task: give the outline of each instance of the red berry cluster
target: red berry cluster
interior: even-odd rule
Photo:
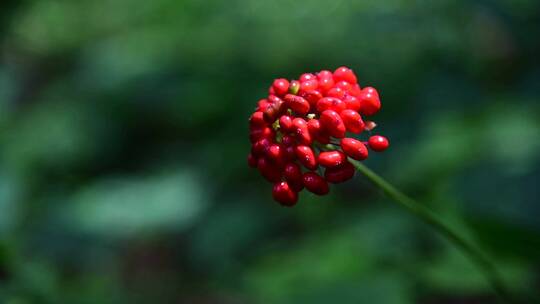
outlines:
[[[365,160],[368,156],[368,147],[375,151],[384,151],[390,144],[384,136],[372,135],[366,143],[354,138],[350,134],[358,134],[365,130],[371,131],[376,125],[371,121],[364,121],[361,117],[375,114],[381,107],[378,91],[371,87],[361,88],[353,71],[346,67],[341,67],[332,72],[325,69],[315,74],[309,73],[302,74],[298,80],[275,79],[270,89],[268,97],[259,101],[256,110],[249,119],[251,148],[248,158],[248,165],[258,169],[264,178],[273,183],[273,198],[284,206],[294,206],[298,200],[298,193],[304,188],[317,195],[326,195],[329,191],[329,183],[341,183],[353,177],[355,171],[348,159]],[[324,174],[320,171],[319,166],[324,167]]]

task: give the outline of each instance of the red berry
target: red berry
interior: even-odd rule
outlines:
[[[328,182],[333,183],[340,183],[345,181],[353,177],[355,172],[354,168],[351,163],[347,162],[346,162],[341,166],[337,167],[327,168],[325,171],[325,178]]]
[[[335,150],[333,151],[329,151],[321,152],[318,157],[318,160],[319,164],[325,167],[337,167],[343,164],[347,159],[346,155],[343,152]]]
[[[287,107],[291,108],[292,110],[301,115],[304,115],[308,113],[310,109],[310,105],[308,101],[302,97],[290,94],[287,94],[284,98]]]
[[[317,80],[317,78],[314,74],[310,73],[305,73],[301,75],[299,79],[301,83],[302,82],[312,80]]]
[[[261,112],[265,110],[266,110],[266,109],[270,104],[267,99],[262,99],[258,101],[257,110],[257,111],[261,111]]]
[[[329,193],[329,184],[342,182],[354,176],[355,170],[349,159],[364,160],[368,157],[368,147],[376,151],[382,151],[389,146],[387,139],[381,136],[372,136],[366,144],[354,138],[344,138],[347,132],[359,133],[365,130],[371,130],[377,125],[371,121],[363,121],[363,115],[374,115],[381,107],[378,91],[371,87],[361,88],[353,71],[346,67],[340,67],[333,72],[325,70],[313,74],[303,73],[298,80],[275,79],[269,89],[269,97],[258,101],[256,109],[249,119],[251,150],[247,157],[248,166],[257,168],[264,178],[274,183],[273,198],[284,205],[291,206],[297,203],[299,192],[305,187],[314,194],[323,195]],[[332,138],[340,139],[340,149],[326,151],[316,154],[312,145],[314,141],[325,145],[331,142]],[[324,177],[314,172],[320,164],[325,168]],[[302,173],[302,165],[308,172]]]
[[[250,124],[250,128],[253,129],[261,128],[267,125],[267,123],[264,119],[264,117],[263,112],[259,111],[255,111],[250,118],[249,122]]]
[[[315,79],[310,80],[302,81],[300,84],[300,90],[305,91],[311,91],[317,89],[318,85],[318,81]]]
[[[339,88],[347,92],[351,90],[353,86],[348,82],[346,81],[338,81],[335,85],[336,88]]]
[[[353,110],[358,112],[360,108],[360,100],[356,97],[352,95],[346,95],[343,99],[343,100],[346,105],[347,109]]]
[[[282,99],[279,97],[273,94],[270,94],[267,99],[270,104],[279,104],[283,103]]]
[[[293,190],[289,185],[287,182],[283,181],[282,182],[278,182],[274,185],[272,193],[274,200],[285,206],[293,206],[297,203],[298,199],[298,193]]]
[[[293,125],[293,118],[289,115],[282,115],[279,120],[280,129],[284,132],[287,133],[291,132],[294,130]]]
[[[299,142],[305,145],[310,145],[312,142],[312,138],[309,132],[308,128],[307,123],[304,119],[300,118],[295,118],[293,121],[293,127],[294,125],[296,135]]]
[[[319,99],[323,98],[323,96],[321,92],[317,90],[311,90],[313,91],[305,92],[300,92],[300,95],[306,99],[310,104],[313,109],[316,105]]]
[[[284,156],[286,161],[294,161],[296,158],[296,146],[294,145],[290,145],[292,146],[286,146],[284,149]]]
[[[329,135],[323,130],[320,124],[320,121],[316,119],[312,119],[308,121],[308,128],[309,132],[314,140],[318,141],[320,143],[324,144],[328,144],[330,141]]]
[[[350,69],[346,67],[340,67],[334,71],[333,75],[335,80],[338,81],[342,81],[340,80],[346,81],[352,84],[353,84],[357,83],[357,79],[353,71]]]
[[[341,140],[341,147],[344,153],[350,157],[357,160],[363,160],[367,159],[368,155],[368,150],[364,144],[360,141],[352,138],[344,138],[342,139]]]
[[[378,97],[379,97],[379,95],[376,89],[372,87],[366,87],[361,91],[367,94],[372,94]]]
[[[330,110],[326,110],[321,113],[320,120],[319,118],[322,127],[332,136],[338,138],[343,138],[346,132],[346,128],[342,119],[338,113],[334,111]]]
[[[272,86],[277,95],[284,95],[288,92],[289,88],[289,81],[283,78],[275,79]]]
[[[306,188],[306,189],[315,194],[319,195],[323,195],[328,194],[329,190],[329,188],[328,184],[325,179],[321,177],[321,176],[314,172],[306,172],[303,176],[303,183]]]
[[[381,104],[379,96],[375,89],[371,88],[372,87],[368,87],[363,89],[359,99],[360,99],[360,112],[365,115],[372,115],[379,111],[381,107]]]
[[[378,135],[374,135],[376,136],[371,136],[368,141],[369,147],[375,151],[380,152],[386,150],[389,146],[389,142],[386,137],[385,137]]]
[[[252,145],[252,153],[256,156],[261,156],[265,155],[267,150],[271,144],[270,140],[267,138],[263,138],[259,140]]]
[[[317,76],[319,80],[325,78],[333,78],[333,73],[331,71],[327,70],[321,70],[318,74],[317,72]]]
[[[270,162],[270,161],[263,157],[261,157],[258,161],[257,167],[264,178],[271,182],[277,182],[281,180],[281,172],[278,167]]]
[[[268,99],[271,103],[263,112],[263,114],[265,121],[269,123],[273,123],[277,118],[280,114],[284,107],[283,108],[284,101],[278,97],[274,95],[270,95]]]
[[[296,156],[303,166],[310,170],[315,170],[317,167],[317,161],[313,151],[309,146],[303,145],[301,145],[296,147]]]
[[[332,97],[325,97],[318,100],[316,108],[318,112],[322,113],[323,111],[327,110],[331,110],[335,111],[339,113],[347,108],[347,106],[344,101],[340,99]]]
[[[248,165],[253,168],[256,168],[258,163],[258,159],[251,153],[249,153],[247,159]]]
[[[359,85],[358,84],[354,84],[350,90],[349,89],[349,93],[356,97],[359,97],[361,94],[361,89]]]
[[[281,141],[284,146],[292,146],[296,144],[296,138],[295,140],[294,136],[289,135],[285,134],[287,135],[283,135],[282,140],[283,141]]]
[[[266,151],[267,158],[275,164],[279,166],[283,165],[285,161],[285,155],[284,148],[277,144],[271,144]]]
[[[340,99],[344,97],[346,93],[346,91],[341,88],[337,87],[332,87],[326,94],[326,96],[331,97],[340,98]]]
[[[345,110],[339,113],[348,131],[356,134],[361,133],[364,129],[364,123],[360,115],[357,111],[351,110]]]
[[[284,176],[286,180],[293,189],[298,192],[302,190],[303,187],[302,172],[299,165],[295,163],[289,163],[285,165],[284,170]]]
[[[332,79],[332,76],[328,77],[324,76],[320,76],[320,73],[319,76],[319,89],[324,92],[325,92],[331,89],[334,85],[334,79]]]
[[[252,130],[250,133],[250,141],[253,143],[263,138],[273,138],[275,134],[273,130],[269,127],[265,127],[262,129]]]
[[[321,128],[319,120],[315,119],[310,119],[307,123],[308,129],[310,133],[312,136],[316,136],[321,132]]]

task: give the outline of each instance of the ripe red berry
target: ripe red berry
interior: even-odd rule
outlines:
[[[301,75],[299,79],[301,83],[302,82],[312,80],[317,80],[317,78],[314,74],[310,73],[305,73]]]
[[[292,146],[296,144],[296,140],[294,136],[286,134],[285,136],[284,134],[281,141],[284,146]]]
[[[333,73],[331,71],[327,70],[321,70],[317,75],[318,79],[327,78],[333,78]]]
[[[349,82],[345,81],[338,81],[335,85],[336,88],[339,88],[346,92],[349,92],[353,87]]]
[[[323,130],[318,119],[312,119],[308,121],[308,128],[309,132],[314,140],[318,141],[320,143],[324,144],[328,144],[330,141],[330,137],[328,133]]]
[[[261,128],[267,125],[267,123],[264,119],[264,117],[263,112],[259,111],[255,111],[250,118],[249,122],[250,124],[250,128],[253,129]]]
[[[343,152],[336,150],[332,151],[328,151],[322,152],[318,155],[318,160],[319,164],[325,167],[336,167],[340,166],[344,163],[345,163],[347,159],[346,155]]]
[[[347,109],[353,110],[358,112],[360,108],[360,102],[358,98],[352,95],[346,95],[343,99],[343,100],[346,105]]]
[[[290,94],[287,94],[284,98],[286,106],[301,115],[304,115],[308,113],[310,109],[310,105],[308,101],[302,97]]]
[[[319,120],[323,129],[327,131],[332,136],[338,138],[343,138],[346,132],[346,128],[343,121],[338,113],[334,111],[330,110],[326,110],[322,112]]]
[[[356,84],[357,82],[357,78],[352,70],[346,67],[340,67],[334,71],[333,76],[336,81],[340,81],[342,80],[348,82],[352,84]]]
[[[305,92],[314,90],[318,88],[318,82],[316,79],[312,79],[310,80],[302,81],[300,84],[300,90],[305,91]]]
[[[331,97],[340,98],[340,99],[344,97],[346,93],[346,91],[341,88],[337,87],[332,87],[326,94],[326,96]]]
[[[285,155],[284,148],[278,144],[271,144],[266,151],[266,155],[269,160],[275,164],[279,166],[283,165],[285,161]]]
[[[291,162],[292,163],[287,163],[284,168],[284,175],[285,179],[293,189],[294,190],[298,192],[302,190],[303,186],[302,172],[299,165]]]
[[[327,181],[322,177],[316,173],[314,172],[306,172],[303,176],[303,183],[306,188],[306,189],[315,194],[320,195],[324,195],[328,193],[329,191],[329,187]]]
[[[353,177],[354,175],[354,168],[351,163],[347,162],[346,162],[341,166],[337,167],[327,168],[325,171],[325,178],[328,182],[333,183],[340,183],[345,181]]]
[[[275,133],[270,127],[265,127],[261,129],[252,130],[250,133],[250,141],[253,143],[263,138],[270,138],[274,137]]]
[[[375,89],[371,88],[372,87],[368,87],[363,89],[361,94],[359,98],[360,100],[360,110],[362,114],[367,115],[372,115],[379,111],[381,107],[381,103],[378,94]]]
[[[282,115],[279,119],[279,125],[281,130],[286,133],[292,132],[294,129],[292,116],[288,115]]]
[[[277,182],[281,180],[281,174],[282,174],[278,167],[270,162],[270,161],[263,157],[262,157],[258,159],[257,169],[258,168],[262,176],[266,179],[271,182]]]
[[[285,160],[290,162],[295,160],[296,158],[296,145],[292,145],[290,146],[285,146],[284,150],[284,154]]]
[[[311,108],[314,109],[319,99],[323,98],[323,97],[322,93],[318,90],[311,90],[313,91],[304,92],[300,92],[300,96],[304,97],[310,104]]]
[[[305,145],[310,145],[312,142],[312,138],[309,132],[308,128],[307,123],[304,119],[300,118],[296,118],[293,120],[293,124],[297,138],[299,142]]]
[[[332,97],[325,97],[320,99],[319,99],[316,106],[316,110],[321,113],[326,110],[332,110],[338,113],[346,109],[347,107],[346,103],[340,99]]]
[[[288,92],[289,88],[289,81],[283,78],[275,79],[272,86],[277,95],[284,95]]]
[[[269,89],[269,96],[258,101],[256,109],[249,119],[249,137],[252,144],[247,160],[249,166],[258,168],[262,176],[274,184],[273,198],[284,205],[291,206],[297,203],[299,192],[305,187],[314,194],[323,195],[329,192],[329,183],[339,183],[351,178],[355,171],[348,158],[364,161],[368,156],[368,147],[376,151],[382,151],[388,147],[388,140],[381,136],[373,136],[365,143],[355,138],[344,138],[347,132],[359,134],[364,130],[371,130],[377,125],[371,121],[363,121],[362,115],[374,115],[381,107],[378,91],[371,87],[361,88],[353,71],[346,67],[340,67],[333,72],[326,70],[315,73],[303,73],[298,80],[275,79]],[[325,145],[325,151],[316,154],[313,147],[314,143]],[[314,172],[320,164],[325,168],[324,177]],[[340,149],[332,145],[336,139],[340,139]],[[309,172],[302,173],[302,165]]]
[[[348,156],[354,159],[359,160],[363,160],[367,159],[368,155],[368,150],[364,144],[360,141],[352,138],[345,138],[341,139],[341,147],[344,153]]]
[[[267,150],[271,144],[270,140],[267,138],[263,138],[259,140],[252,145],[252,149],[251,151],[255,156],[259,157],[265,155]]]
[[[270,104],[263,112],[263,116],[265,121],[270,124],[274,122],[280,114],[282,110],[283,100],[279,99],[274,103]]]
[[[257,111],[261,111],[261,112],[265,110],[266,110],[266,109],[270,104],[267,99],[262,99],[258,101],[257,107]]]
[[[327,71],[329,73],[325,73],[325,71],[321,71],[317,76],[318,78],[318,86],[321,91],[325,92],[331,89],[334,85],[334,81],[331,72]]]
[[[378,135],[374,135],[376,136],[371,136],[368,141],[369,147],[375,151],[380,152],[386,150],[389,146],[389,142],[386,137],[385,137]]]
[[[297,203],[298,199],[298,193],[296,192],[291,188],[287,182],[283,181],[276,183],[273,188],[272,194],[274,199],[275,200],[285,206],[293,206]]]
[[[354,84],[350,90],[349,91],[350,94],[356,97],[358,97],[360,96],[362,91],[359,85],[358,84]]]
[[[301,164],[305,167],[310,170],[315,170],[317,167],[317,161],[314,153],[312,149],[308,146],[304,145],[301,145],[296,147],[296,155]]]
[[[357,111],[351,110],[345,110],[339,113],[348,131],[357,134],[361,133],[364,129],[364,123],[360,115]]]

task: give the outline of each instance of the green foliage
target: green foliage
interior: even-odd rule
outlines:
[[[326,197],[304,194],[296,209],[281,208],[271,201],[270,186],[244,163],[248,149],[247,116],[275,77],[295,77],[304,72],[348,65],[358,73],[361,85],[379,88],[384,110],[374,118],[393,144],[387,153],[372,156],[366,163],[405,191],[443,215],[446,221],[488,250],[513,290],[519,297],[533,298],[537,285],[540,236],[538,193],[540,174],[539,39],[538,1],[508,1],[291,1],[93,0],[7,1],[0,11],[0,302],[12,304],[41,303],[408,303],[493,302],[492,294],[473,266],[448,244],[415,219],[393,205],[361,177],[337,187]]]

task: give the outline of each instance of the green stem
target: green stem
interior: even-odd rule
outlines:
[[[501,278],[494,265],[484,255],[481,251],[467,242],[439,219],[432,211],[400,191],[388,182],[360,162],[350,159],[350,162],[354,165],[356,169],[364,175],[374,184],[382,190],[386,195],[431,226],[457,246],[463,253],[471,259],[471,260],[485,276],[494,290],[504,303],[515,303],[509,294]]]

